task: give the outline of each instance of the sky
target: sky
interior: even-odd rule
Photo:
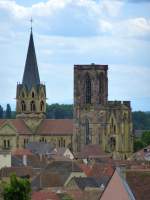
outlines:
[[[109,80],[109,100],[130,100],[133,111],[150,111],[150,0],[29,0],[0,0],[0,95],[0,104],[5,108],[9,102],[14,110],[15,108],[16,86],[18,82],[22,83],[22,79],[30,34],[30,19],[33,18],[33,32],[37,58],[41,82],[46,83],[47,97],[47,103],[73,103],[73,64],[109,64],[109,70],[108,76]]]

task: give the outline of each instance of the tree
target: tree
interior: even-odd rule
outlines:
[[[142,134],[141,139],[145,146],[146,146],[150,145],[150,131],[146,131]]]
[[[144,143],[139,139],[136,139],[134,142],[134,152],[135,152],[143,148],[144,147]]]
[[[4,187],[3,192],[4,200],[30,200],[31,198],[31,188],[30,183],[28,179],[25,179],[17,178],[15,174],[12,174],[10,178],[10,183],[5,183],[3,187]]]
[[[7,119],[11,119],[11,108],[10,104],[7,104],[6,109],[5,118]]]
[[[3,117],[3,108],[0,104],[0,119],[4,118]]]

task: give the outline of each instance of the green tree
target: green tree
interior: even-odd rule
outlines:
[[[28,179],[25,179],[17,178],[15,174],[12,174],[10,178],[10,183],[5,183],[3,187],[4,187],[3,192],[4,200],[30,200],[31,198],[31,188],[30,183]]]
[[[141,139],[145,146],[146,146],[150,145],[150,131],[146,131],[142,134]]]
[[[0,119],[4,118],[3,117],[3,108],[0,104]]]
[[[135,152],[143,148],[144,148],[144,143],[140,140],[142,139],[136,139],[134,142],[134,152]]]
[[[5,118],[7,119],[11,119],[11,108],[10,104],[7,104],[6,109]]]

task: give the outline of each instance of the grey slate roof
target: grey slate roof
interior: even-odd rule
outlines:
[[[49,154],[54,148],[51,144],[43,142],[31,142],[27,144],[26,147],[28,149],[33,153],[35,154],[44,155]]]
[[[87,187],[95,188],[99,188],[99,185],[94,177],[74,177],[74,179],[79,188],[83,190]]]
[[[36,86],[40,85],[40,79],[38,69],[36,56],[34,44],[32,31],[31,29],[30,38],[29,45],[27,55],[25,66],[23,78],[22,83],[24,85],[30,90],[32,86]]]

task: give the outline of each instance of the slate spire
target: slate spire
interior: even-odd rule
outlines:
[[[27,55],[26,60],[24,72],[22,83],[24,85],[28,88],[29,91],[32,87],[32,86],[36,86],[40,85],[40,80],[39,73],[38,69],[36,56],[34,44],[33,38],[32,27],[31,30],[29,43]]]

